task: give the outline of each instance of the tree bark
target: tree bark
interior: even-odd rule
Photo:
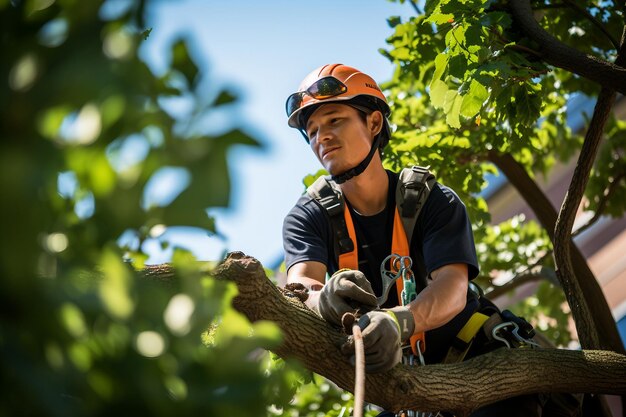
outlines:
[[[610,349],[611,345],[603,340],[599,326],[595,325],[590,302],[586,299],[585,294],[581,288],[581,279],[576,278],[571,254],[573,245],[571,235],[576,213],[580,205],[599,146],[606,123],[613,107],[616,95],[615,91],[602,88],[596,104],[592,118],[567,193],[565,197],[556,222],[553,241],[557,276],[563,288],[574,317],[581,344],[584,348],[597,349]]]
[[[550,349],[519,349],[509,350],[504,348],[462,363],[419,367],[400,365],[385,373],[366,375],[365,400],[392,411],[404,409],[435,410],[448,410],[460,417],[486,404],[517,395],[544,392],[565,392],[619,394],[626,394],[626,356],[608,351],[573,351]],[[354,369],[339,351],[347,336],[326,323],[296,298],[286,297],[267,277],[259,262],[238,252],[230,254],[214,273],[216,278],[235,282],[240,292],[233,301],[233,306],[251,321],[272,320],[283,330],[284,342],[273,351],[283,358],[295,358],[310,370],[326,377],[345,390],[354,392]]]

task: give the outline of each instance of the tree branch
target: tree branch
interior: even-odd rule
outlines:
[[[604,87],[626,94],[626,68],[603,60],[595,56],[583,53],[562,43],[545,31],[537,22],[534,17],[532,8],[529,0],[514,0],[507,3],[514,19],[526,36],[537,43],[541,57],[545,62],[553,66],[564,69],[585,78],[595,82]]]
[[[537,281],[544,280],[552,282],[556,282],[557,286],[559,284],[554,271],[548,268],[542,267],[536,272],[527,271],[516,276],[505,284],[493,288],[493,289],[484,295],[486,297],[492,300],[505,294],[508,292],[513,290],[524,284]]]
[[[502,349],[461,363],[420,367],[400,365],[385,373],[366,375],[365,400],[393,411],[403,409],[450,410],[460,417],[484,405],[501,399],[524,394],[544,392],[579,392],[621,394],[626,393],[626,356],[607,351],[572,351],[549,349],[519,349],[511,350]],[[331,380],[344,390],[352,391],[354,387],[354,369],[339,351],[346,336],[321,319],[297,299],[287,297],[267,278],[260,262],[241,253],[231,253],[215,272],[215,278],[236,282],[239,292],[232,305],[252,321],[271,320],[281,328],[284,338],[282,345],[273,351],[282,357],[297,359],[309,369]]]
[[[581,202],[603,135],[607,121],[612,111],[616,96],[616,88],[607,87],[603,86],[597,100],[592,118],[583,143],[570,185],[564,200],[555,226],[554,237],[554,245],[555,261],[557,268],[557,275],[562,284],[565,294],[572,309],[582,346],[586,348],[603,349],[609,348],[610,344],[604,343],[600,335],[600,330],[594,326],[588,301],[582,292],[579,283],[576,279],[571,255],[572,247],[571,235],[576,213]],[[626,60],[626,44],[625,39],[626,33],[625,29],[615,62],[622,66]]]
[[[591,310],[583,294],[573,268],[571,256],[571,233],[576,214],[585,190],[606,122],[611,111],[616,95],[614,91],[603,88],[598,98],[589,128],[586,135],[571,181],[556,222],[554,236],[554,250],[557,273],[569,304],[571,306],[581,344],[584,348],[601,349],[608,347],[601,340],[597,329],[593,323]]]

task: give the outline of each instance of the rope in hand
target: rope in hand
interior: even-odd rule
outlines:
[[[363,417],[364,401],[365,377],[365,366],[364,347],[362,335],[360,327],[359,327],[356,315],[351,313],[345,313],[342,317],[342,324],[345,331],[353,336],[354,340],[355,356],[355,377],[354,400],[354,407],[353,417]]]

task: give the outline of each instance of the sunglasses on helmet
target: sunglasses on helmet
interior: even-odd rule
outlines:
[[[333,76],[326,76],[316,81],[305,90],[294,93],[289,96],[286,102],[286,111],[288,118],[303,105],[304,94],[316,99],[322,100],[337,96],[346,92],[348,87]]]

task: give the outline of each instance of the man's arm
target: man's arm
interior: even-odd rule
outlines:
[[[467,299],[468,281],[468,266],[465,264],[447,264],[431,273],[432,281],[417,297],[408,307],[412,314],[415,322],[414,334],[425,331],[437,328],[447,323],[463,310],[466,304]]]
[[[287,273],[287,283],[299,283],[305,286],[309,291],[309,296],[306,302],[306,305],[313,310],[318,304],[320,291],[323,287],[327,270],[326,265],[320,262],[312,261],[306,261],[297,263],[290,267]]]
[[[359,319],[365,350],[366,372],[381,372],[390,369],[402,360],[401,343],[409,339],[411,335],[439,327],[449,322],[465,307],[466,301],[468,281],[468,268],[466,264],[449,264],[432,272],[433,282],[424,289],[415,300],[405,307],[401,306],[383,310],[375,310],[364,315]],[[354,355],[353,338],[341,348],[344,353],[350,356]]]

